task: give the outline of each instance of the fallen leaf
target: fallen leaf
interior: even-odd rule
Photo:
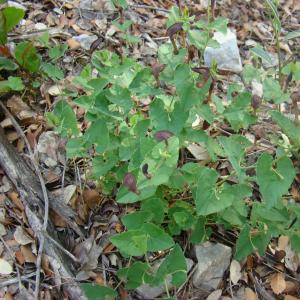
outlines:
[[[234,259],[231,263],[230,268],[230,278],[232,282],[234,285],[238,283],[242,276],[241,271],[241,266],[239,262],[235,260]]]
[[[89,190],[85,189],[83,193],[83,197],[84,201],[90,209],[94,209],[100,204],[101,200],[101,198],[99,192],[95,190]]]
[[[282,273],[276,273],[271,277],[271,281],[270,284],[272,289],[274,293],[278,295],[279,294],[283,292],[286,288],[286,283],[284,278],[284,274]]]
[[[5,260],[1,258],[0,259],[0,274],[3,275],[10,275],[8,274],[12,273],[13,269],[11,265]]]
[[[27,246],[21,246],[21,251],[26,263],[35,263],[36,261],[36,257],[33,253],[31,247]]]
[[[32,243],[33,241],[33,239],[27,235],[27,234],[23,229],[21,226],[18,226],[15,231],[14,236],[14,237],[18,244],[22,245],[26,245]]]
[[[74,39],[72,38],[71,38],[67,40],[67,43],[70,48],[74,50],[75,49],[76,49],[80,48],[80,43]]]
[[[208,296],[206,300],[219,300],[222,294],[222,290],[220,289],[218,290],[217,290],[213,292]]]
[[[286,295],[284,298],[284,300],[300,300],[300,299],[290,295]]]
[[[12,192],[7,194],[9,198],[13,203],[19,210],[24,211],[24,207],[22,202],[19,197],[19,196],[16,192]]]
[[[251,289],[247,287],[246,289],[245,287],[245,299],[248,300],[258,300],[258,298],[256,294],[251,290],[253,289]]]
[[[22,265],[25,263],[25,259],[20,249],[19,251],[15,252],[15,256],[19,264]]]

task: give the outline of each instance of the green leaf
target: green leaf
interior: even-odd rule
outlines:
[[[73,110],[69,104],[66,101],[62,100],[56,103],[53,113],[57,118],[59,120],[59,124],[57,126],[57,130],[62,136],[66,136],[75,135],[79,134],[79,130],[77,127],[77,123],[76,116]]]
[[[123,255],[124,256],[140,256],[144,255],[147,251],[147,236],[144,232],[143,230],[131,230],[126,232],[112,236],[110,239],[113,244],[118,248]]]
[[[114,5],[118,8],[126,9],[128,6],[128,4],[126,0],[111,0],[113,5]]]
[[[90,283],[82,283],[80,285],[84,292],[88,300],[108,300],[112,298],[116,298],[118,295],[116,291],[110,288],[96,284]]]
[[[283,67],[282,72],[283,74],[288,75],[291,73],[293,76],[293,80],[298,81],[296,80],[300,80],[300,62],[296,62],[294,63],[290,63]]]
[[[60,80],[64,78],[64,72],[58,67],[57,66],[50,63],[42,63],[42,65],[41,67],[44,73],[54,81]]]
[[[152,252],[157,251],[165,250],[170,248],[174,245],[174,241],[173,240],[163,229],[156,225],[150,223],[146,223],[141,227],[141,231],[146,235],[147,243],[147,250]]]
[[[280,201],[282,196],[287,193],[293,181],[296,174],[295,170],[291,161],[288,157],[282,157],[274,161],[270,154],[265,153],[260,156],[257,162],[256,175],[257,173],[257,182],[264,201],[265,201],[268,208],[275,206]]]
[[[101,153],[105,151],[109,145],[109,140],[110,142],[108,129],[107,124],[104,120],[100,119],[99,120],[92,122],[91,125],[86,131],[84,135],[84,138],[86,142],[86,147],[90,147],[95,144],[95,148],[97,153]]]
[[[273,111],[270,113],[272,118],[280,127],[283,131],[289,138],[291,141],[297,145],[300,145],[300,126],[295,124],[295,123],[286,117],[281,114],[282,113],[275,111]]]
[[[45,32],[41,35],[38,37],[38,41],[45,47],[49,47],[49,40],[50,36],[48,31]]]
[[[244,67],[242,72],[243,76],[244,79],[246,83],[248,83],[252,81],[254,79],[260,80],[261,72],[261,70],[257,68],[256,68],[251,64],[246,64]]]
[[[7,32],[5,30],[5,19],[4,15],[2,11],[0,11],[0,45],[5,45],[7,41]]]
[[[15,77],[9,76],[8,79],[8,84],[9,88],[16,91],[20,91],[24,89],[25,87],[23,83],[21,78],[19,77]]]
[[[229,122],[235,131],[237,131],[242,128],[246,129],[249,125],[253,124],[256,120],[256,118],[249,113],[247,111],[247,107],[249,107],[251,102],[251,94],[247,92],[244,92],[239,95],[235,98],[233,100],[229,107],[224,111],[224,116]]]
[[[246,178],[247,177],[244,170],[241,167],[242,162],[247,148],[251,146],[251,144],[248,139],[240,135],[232,135],[229,137],[220,137],[219,139],[233,167],[236,172],[240,182],[243,182]]]
[[[194,227],[189,240],[192,244],[198,244],[203,242],[207,237],[206,226],[205,227],[206,222],[206,218],[200,216],[195,226]]]
[[[4,16],[5,20],[5,25],[4,30],[7,32],[11,31],[23,18],[25,14],[25,11],[22,9],[18,8],[11,6],[13,7],[8,7],[4,8],[2,12]]]
[[[296,31],[293,31],[288,33],[285,37],[286,40],[294,39],[295,38],[300,37],[300,30]]]
[[[254,249],[252,243],[250,236],[250,233],[251,229],[249,225],[247,224],[246,224],[241,231],[236,244],[236,248],[235,259],[240,260],[246,257],[251,254]]]
[[[298,253],[300,252],[300,236],[296,234],[293,234],[291,237],[291,245],[294,250]]]
[[[65,53],[68,48],[68,45],[66,44],[58,44],[58,45],[54,47],[49,49],[49,56],[53,61],[56,60],[61,57],[64,56]]]
[[[25,41],[18,44],[15,49],[15,56],[17,61],[20,65],[26,69],[31,72],[36,72],[39,70],[41,62],[41,58],[33,44],[30,42]]]
[[[209,38],[210,40],[209,34],[207,31],[193,30],[189,30],[188,34],[191,44],[192,44],[198,49],[203,51],[207,46],[208,44]]]
[[[114,152],[110,152],[108,157],[105,158],[101,156],[97,156],[93,159],[92,163],[93,167],[93,175],[99,178],[106,175],[117,163],[118,161],[118,157]]]
[[[149,265],[146,263],[138,262],[134,262],[130,267],[124,268],[121,269],[117,271],[117,276],[122,280],[126,280],[127,282],[125,285],[126,289],[135,289],[141,285],[145,283],[145,278],[146,273],[149,269]]]
[[[264,98],[268,101],[272,101],[276,104],[279,104],[283,102],[291,100],[289,94],[283,92],[278,81],[272,78],[268,78],[264,80],[263,84]]]
[[[154,197],[154,198],[147,199],[142,202],[141,205],[141,210],[150,213],[152,216],[151,221],[157,224],[161,224],[163,222],[167,204],[166,203],[165,201],[160,198],[158,198]]]
[[[182,251],[181,247],[177,244],[176,244],[173,249],[170,253],[164,260],[159,267],[157,271],[155,280],[154,281],[156,285],[163,283],[166,279],[168,275],[171,275],[172,277],[171,283],[178,288],[179,287],[186,281],[187,277],[187,269],[186,260]]]
[[[11,60],[5,57],[0,57],[0,70],[4,70],[3,69],[10,71],[13,71],[17,69],[18,69],[18,65]]]
[[[168,130],[175,134],[180,133],[183,128],[188,117],[188,112],[183,111],[182,103],[178,102],[174,103],[174,108],[172,112],[167,112],[164,105],[163,100],[157,99],[150,105],[150,116],[156,131],[164,130]]]
[[[246,185],[238,184],[240,185],[232,185],[232,186],[225,184],[219,188],[216,187],[216,183],[218,178],[218,174],[215,170],[204,167],[199,170],[198,176],[198,180],[196,192],[196,208],[198,215],[206,216],[207,215],[219,212],[232,205],[236,201],[244,198],[251,195],[251,189]]]
[[[136,211],[138,212],[131,213],[126,215],[122,217],[122,222],[127,229],[129,230],[140,229],[144,223],[149,222],[152,218],[152,214],[148,212],[144,211]]]
[[[228,19],[223,17],[219,17],[215,19],[210,25],[210,27],[218,32],[220,32],[224,34],[228,33],[227,32]]]
[[[260,58],[264,61],[271,65],[272,65],[273,62],[271,57],[270,56],[261,46],[256,46],[258,47],[251,48],[250,51],[251,53]]]

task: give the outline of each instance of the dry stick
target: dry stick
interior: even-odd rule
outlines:
[[[36,265],[36,279],[35,296],[35,300],[38,300],[39,292],[40,277],[42,257],[43,251],[44,250],[45,236],[42,234],[45,233],[47,229],[49,212],[49,201],[47,192],[44,180],[35,159],[34,155],[32,151],[28,140],[23,131],[13,116],[2,102],[0,102],[2,108],[11,120],[13,125],[18,133],[23,139],[26,145],[29,155],[34,167],[36,173],[40,182],[44,200],[44,219],[42,229],[42,233],[39,240],[40,243],[38,253]]]
[[[32,273],[26,275],[20,276],[20,280],[19,278],[13,278],[6,280],[0,281],[0,288],[6,287],[10,285],[14,284],[20,281],[25,280],[32,277],[36,274],[36,272],[32,272]]]
[[[134,4],[136,5],[130,5],[130,8],[137,8],[148,9],[153,10],[160,11],[168,13],[170,13],[170,11],[166,9],[153,6],[144,5],[140,5]]]

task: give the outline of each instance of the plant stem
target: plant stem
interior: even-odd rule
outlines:
[[[165,278],[164,280],[165,288],[167,295],[168,298],[170,298],[170,294],[169,293],[167,279]]]

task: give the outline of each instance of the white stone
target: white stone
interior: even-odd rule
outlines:
[[[205,49],[204,56],[205,65],[209,67],[213,64],[213,61],[217,62],[218,68],[238,73],[242,71],[242,66],[241,59],[237,42],[237,38],[236,33],[228,29],[226,34],[219,32],[214,32],[214,38],[221,46],[217,48],[208,47]]]
[[[136,290],[141,297],[146,300],[152,300],[156,298],[165,292],[165,286],[163,285],[158,287],[156,286],[151,286],[147,284],[144,284],[137,288]],[[194,262],[190,259],[186,258],[187,268],[187,272],[189,272],[193,266]],[[160,265],[164,260],[165,259],[160,259],[162,260],[157,261],[152,268],[153,271],[156,272]],[[168,276],[166,282],[167,280],[167,285],[170,290],[172,287],[171,280],[171,276]]]
[[[205,244],[195,246],[195,251],[198,262],[195,272],[193,276],[193,285],[204,290],[209,291],[216,289],[220,283],[222,279],[224,273],[230,264],[230,260],[232,252],[231,248],[220,243],[214,244],[209,242],[203,243]]]
[[[9,7],[15,7],[23,10],[26,11],[26,7],[19,3],[14,1],[8,1],[7,3]]]
[[[38,22],[40,23],[36,23],[34,26],[36,30],[44,30],[48,28],[46,24],[42,23]]]
[[[95,35],[93,35],[81,34],[81,35],[73,37],[73,39],[80,43],[81,48],[85,49],[86,50],[90,50],[91,45],[94,41],[98,39],[99,38]]]
[[[263,97],[263,84],[259,82],[255,79],[254,80],[253,79],[251,83],[252,91],[252,95],[257,95],[255,96]]]

